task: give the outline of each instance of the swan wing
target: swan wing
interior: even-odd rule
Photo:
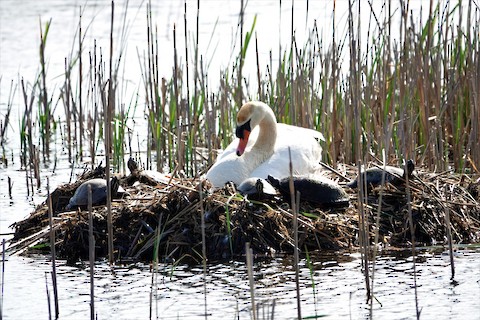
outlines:
[[[290,161],[289,152],[289,148],[291,154],[293,174],[298,175],[308,175],[316,172],[322,169],[319,163],[321,159],[322,149],[319,142],[323,139],[322,134],[314,130],[283,124],[278,124],[278,135],[273,155],[255,169],[249,176],[267,179],[266,178],[270,175],[281,178],[288,176],[290,174],[289,165]]]
[[[205,177],[210,181],[214,188],[220,188],[224,186],[228,182],[232,182],[237,186],[246,179],[248,178],[250,173],[253,169],[249,163],[245,161],[244,157],[238,157],[235,152],[230,152],[227,154],[223,153],[221,160],[217,160],[213,165],[208,171]]]

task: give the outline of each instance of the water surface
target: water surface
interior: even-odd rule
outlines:
[[[421,252],[417,265],[417,281],[418,303],[421,313],[421,319],[480,319],[480,251],[464,248],[457,251],[455,256],[456,270],[455,283],[450,280],[449,258],[445,253]],[[369,306],[366,302],[366,294],[359,255],[346,253],[331,254],[313,257],[313,277],[302,259],[300,272],[301,311],[303,317],[321,315],[328,319],[369,319]],[[105,263],[97,262],[95,272],[95,307],[99,319],[148,319],[150,312],[150,291],[152,280],[150,267],[142,264],[111,268]],[[158,275],[152,313],[159,319],[203,319],[205,310],[204,279],[202,267],[161,265]],[[6,263],[5,276],[4,319],[30,319],[36,314],[48,315],[45,273],[52,271],[49,262],[43,257],[10,257]],[[378,257],[376,265],[374,292],[376,300],[373,304],[373,319],[415,319],[415,299],[412,258],[387,255]],[[241,319],[250,319],[251,302],[247,272],[244,262],[233,262],[209,265],[207,271],[207,313],[211,319],[234,319],[236,314]],[[254,266],[255,288],[255,301],[261,311],[265,312],[274,310],[274,319],[295,319],[297,314],[296,305],[295,274],[290,257],[281,257],[265,261],[257,261]],[[60,261],[57,269],[58,275],[60,319],[85,319],[89,317],[89,279],[88,268],[66,266]]]

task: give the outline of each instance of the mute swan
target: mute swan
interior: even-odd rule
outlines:
[[[249,177],[253,177],[266,179],[270,175],[280,178],[289,176],[289,156],[288,149],[290,148],[292,157],[293,173],[297,175],[306,175],[321,169],[319,163],[321,156],[322,149],[319,143],[323,138],[322,134],[314,130],[285,124],[277,123],[276,118],[272,110],[267,104],[257,101],[251,101],[243,105],[237,115],[236,138],[230,143],[207,173],[206,177],[215,188],[223,187],[225,183],[232,182],[238,185]]]

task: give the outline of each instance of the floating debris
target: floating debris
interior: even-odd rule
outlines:
[[[206,180],[192,179],[148,179],[148,183],[140,182],[150,175],[142,174],[140,170],[135,170],[129,175],[118,180],[125,191],[123,198],[113,200],[112,205],[114,247],[117,261],[151,261],[158,241],[158,254],[165,261],[181,260],[197,263],[202,261],[202,214],[205,222],[206,254],[209,261],[237,258],[243,255],[246,241],[256,254],[270,256],[279,253],[292,253],[294,248],[293,235],[293,217],[287,200],[279,194],[256,201],[241,196],[232,185],[212,191],[210,184]],[[409,183],[409,188],[397,188],[392,185],[375,188],[366,196],[363,207],[368,218],[369,237],[372,244],[377,228],[382,246],[406,247],[410,245],[411,239],[408,211],[411,207],[417,245],[442,244],[446,242],[445,211],[450,209],[450,219],[454,243],[472,243],[480,241],[480,213],[478,183],[467,176],[458,174],[440,175],[417,170],[417,174]],[[340,183],[350,197],[350,205],[345,207],[320,208],[312,202],[301,202],[299,210],[299,249],[317,250],[354,248],[358,245],[359,221],[357,192]],[[104,169],[98,168],[80,176],[76,183],[59,186],[51,195],[53,207],[57,254],[71,263],[88,258],[88,212],[80,208],[74,212],[66,209],[69,200],[78,186],[88,179],[104,177]],[[47,200],[27,218],[14,224],[15,234],[8,249],[12,253],[30,252],[35,249],[48,250],[49,234]],[[101,205],[93,209],[93,223],[95,238],[95,254],[97,258],[107,257],[107,214],[105,206]],[[347,177],[355,176],[356,168],[347,166],[343,171]],[[374,224],[379,211],[379,225]]]

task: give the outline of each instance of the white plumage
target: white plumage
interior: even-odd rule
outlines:
[[[322,134],[314,130],[285,124],[277,124],[275,115],[270,107],[263,102],[253,101],[243,105],[237,114],[237,136],[242,137],[234,139],[218,157],[215,163],[207,173],[206,177],[215,188],[223,187],[225,183],[232,182],[238,185],[247,178],[254,177],[266,179],[270,175],[280,178],[289,176],[289,147],[291,152],[294,175],[307,175],[321,170],[320,162],[322,150],[320,143],[323,138]]]

